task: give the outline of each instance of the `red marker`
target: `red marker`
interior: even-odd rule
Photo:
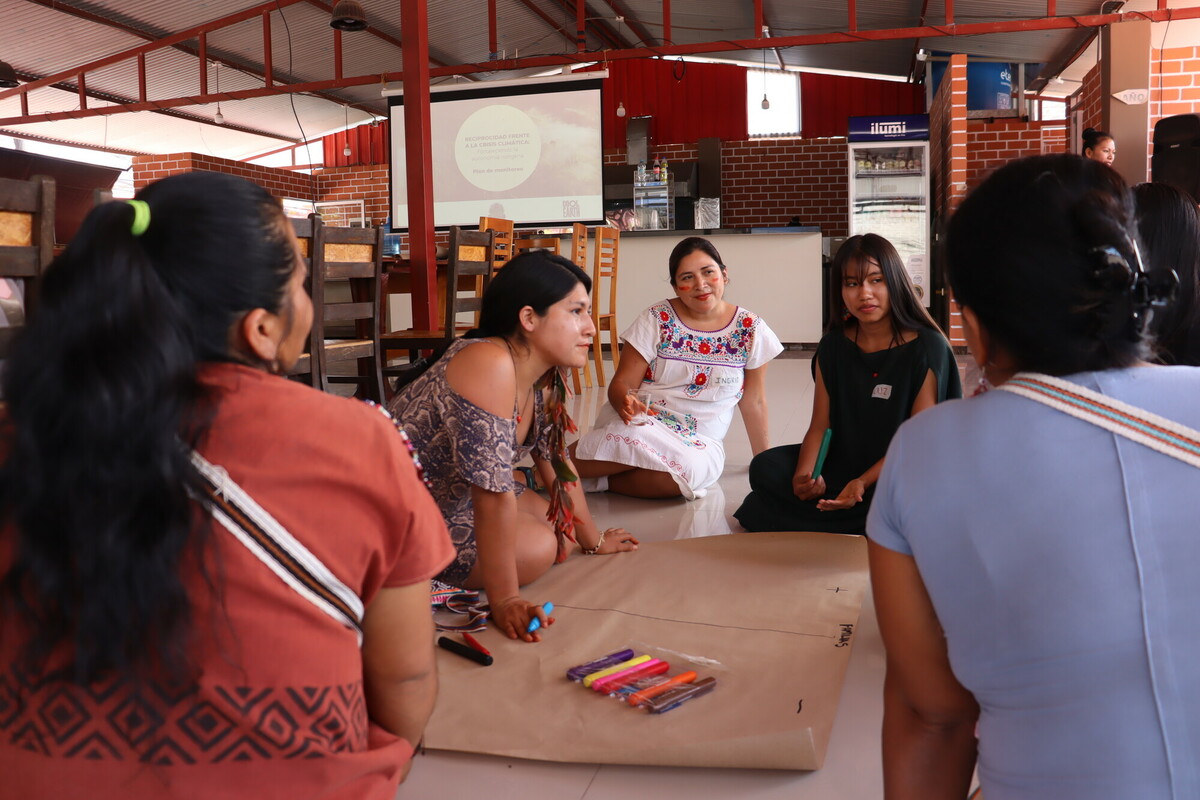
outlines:
[[[477,640],[469,633],[464,632],[462,635],[466,643],[484,655],[491,655],[490,651],[488,650]]]

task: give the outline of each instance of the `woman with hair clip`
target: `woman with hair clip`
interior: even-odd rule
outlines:
[[[1023,158],[1000,168],[966,198],[948,224],[948,272],[972,353],[996,390],[936,408],[903,425],[892,443],[867,526],[874,599],[887,654],[883,740],[885,795],[889,800],[963,798],[976,763],[986,800],[1179,800],[1200,797],[1200,623],[1195,566],[1200,560],[1193,499],[1200,490],[1200,370],[1148,365],[1147,322],[1171,294],[1172,282],[1143,271],[1131,194],[1114,171],[1074,155]]]
[[[1154,315],[1151,324],[1155,340],[1155,359],[1165,364],[1200,366],[1200,212],[1194,199],[1177,187],[1163,183],[1141,183],[1134,188],[1139,235],[1145,246],[1143,254],[1149,272],[1164,275],[1173,271],[1178,277],[1179,288],[1176,298],[1169,307]]]
[[[426,371],[394,397],[389,406],[413,438],[423,460],[432,491],[449,526],[458,556],[438,578],[452,585],[486,590],[491,622],[508,638],[538,641],[541,635],[528,629],[533,620],[548,624],[544,609],[523,599],[518,590],[567,557],[571,540],[586,554],[608,554],[636,549],[638,541],[623,528],[598,529],[590,515],[562,439],[574,427],[565,408],[565,389],[560,369],[583,366],[595,331],[590,312],[590,277],[568,259],[538,250],[513,258],[490,282],[484,294],[479,326],[451,344],[444,354]],[[530,454],[542,483],[551,493],[550,503],[513,479],[513,467]]]
[[[747,531],[816,531],[863,534],[867,512],[890,439],[903,421],[945,399],[961,397],[961,379],[949,344],[914,293],[897,251],[886,239],[871,233],[847,239],[835,255],[829,280],[828,309],[831,323],[811,363],[815,385],[811,422],[802,444],[776,447],[755,457],[749,469],[751,492],[734,515]]]
[[[392,798],[431,712],[436,688],[428,580],[453,556],[446,530],[400,434],[378,409],[320,393],[280,376],[303,352],[313,312],[294,235],[278,201],[254,183],[219,173],[198,172],[166,178],[143,189],[135,201],[104,203],[89,214],[75,238],[45,274],[38,307],[14,350],[3,379],[8,406],[0,422],[0,758],[5,792],[14,797],[249,797]]]

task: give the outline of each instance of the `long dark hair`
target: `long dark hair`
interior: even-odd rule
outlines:
[[[1133,290],[1140,267],[1132,195],[1117,172],[1101,163],[1081,156],[1060,154],[1022,158],[998,169],[966,198],[949,222],[947,242],[949,277],[957,301],[971,308],[984,328],[1013,356],[1019,368],[1059,375],[1131,365],[1149,352],[1143,337],[1146,309],[1135,300]]]
[[[150,209],[149,227],[139,236],[131,231],[136,209],[126,202],[109,202],[92,210],[65,252],[47,269],[39,300],[2,376],[9,417],[0,448],[8,453],[0,469],[0,538],[15,542],[13,563],[0,583],[0,600],[24,625],[5,625],[0,635],[23,628],[22,660],[36,672],[53,656],[54,676],[86,684],[110,674],[188,678],[190,606],[183,573],[201,562],[208,529],[186,492],[196,478],[183,443],[196,447],[204,437],[215,409],[196,376],[200,361],[241,359],[230,351],[231,329],[245,313],[257,307],[279,312],[296,260],[280,205],[261,187],[234,176],[203,172],[172,176],[147,187],[137,195]]]
[[[941,330],[917,297],[897,250],[888,240],[876,234],[870,233],[850,237],[840,246],[834,257],[828,283],[827,306],[829,325],[827,332],[844,330],[849,320],[842,293],[848,266],[858,264],[865,274],[865,264],[871,259],[879,264],[888,292],[893,336],[896,341],[903,341],[902,333],[906,330],[928,329],[941,334]]]
[[[585,271],[566,258],[541,250],[532,250],[514,257],[495,274],[484,293],[478,326],[467,331],[462,338],[479,338],[496,336],[521,342],[520,315],[521,308],[529,306],[540,316],[544,316],[549,307],[566,297],[580,283],[590,294],[592,281]],[[449,342],[427,357],[420,359],[398,377],[394,386],[397,396],[388,407],[395,411],[400,402],[399,393],[427,372],[444,354],[449,346]]]
[[[1176,187],[1165,183],[1140,183],[1134,189],[1139,234],[1147,249],[1143,253],[1148,271],[1163,274],[1174,271],[1178,277],[1178,287],[1175,302],[1155,314],[1150,324],[1156,339],[1156,354],[1163,363],[1200,366],[1200,211],[1192,197]]]
[[[520,310],[529,305],[538,316],[545,316],[549,307],[563,299],[581,283],[590,294],[592,283],[591,278],[569,259],[541,250],[533,250],[514,257],[492,279],[484,294],[479,326],[466,333],[467,338],[495,336],[507,338],[518,336],[520,329]]]

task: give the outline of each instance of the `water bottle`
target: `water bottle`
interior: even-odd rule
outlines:
[[[646,182],[647,170],[646,162],[644,159],[639,162],[636,173],[635,181],[635,185],[640,186],[644,186]]]

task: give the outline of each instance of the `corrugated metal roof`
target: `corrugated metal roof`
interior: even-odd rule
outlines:
[[[316,0],[281,0],[279,5],[243,0],[0,0],[0,55],[25,76],[42,77],[60,73],[250,9],[265,8],[270,21],[272,73],[276,83],[330,81],[334,76],[334,37],[327,10]],[[168,114],[150,111],[9,125],[2,131],[135,152],[170,152],[187,150],[241,158],[343,127],[347,115],[343,103],[354,104],[350,123],[387,112],[376,82],[291,97],[273,96],[221,101],[225,126],[211,124],[217,105],[181,103]],[[1049,61],[1075,50],[1088,31],[1064,30],[803,46],[779,50],[785,65],[906,76],[918,47],[1029,62]],[[497,0],[496,49],[503,58],[575,52],[575,17],[571,5],[554,0]],[[251,90],[264,86],[263,23],[260,15],[207,33],[209,92]],[[428,1],[430,57],[434,64],[486,63],[491,55],[485,2]],[[371,76],[402,71],[399,3],[366,0],[369,31],[342,34],[343,76]],[[589,12],[604,16],[588,20],[587,46],[595,60],[603,60],[602,48],[659,44],[664,37],[661,0],[622,0],[589,4]],[[671,45],[755,38],[753,3],[724,0],[691,0],[672,4]],[[196,38],[145,56],[146,94],[150,101],[199,96],[200,68]],[[763,0],[764,19],[773,37],[846,31],[846,0]],[[139,99],[137,62],[126,60],[87,73],[88,107]],[[955,0],[955,21],[960,24],[1043,16],[1046,0]],[[857,2],[857,27],[862,31],[919,26],[920,3],[909,0]],[[35,114],[74,111],[80,107],[77,92],[44,86],[28,93],[29,111]],[[1057,0],[1058,15],[1099,13],[1100,0]],[[715,52],[715,57],[776,64],[774,51]],[[924,23],[940,24],[944,17],[944,0],[929,0]],[[510,78],[536,71],[505,69],[468,76],[472,80]],[[0,117],[20,117],[20,101],[14,96],[0,101]],[[1129,6],[1153,4],[1156,0],[1133,0]],[[614,7],[621,8],[626,18],[617,21]],[[1174,0],[1171,6],[1198,4]]]

